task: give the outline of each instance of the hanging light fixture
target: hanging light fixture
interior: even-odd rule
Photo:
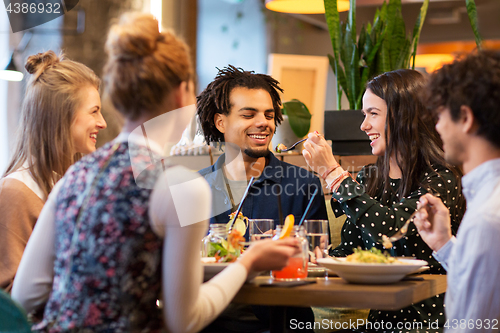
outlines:
[[[10,81],[22,81],[23,77],[24,77],[23,73],[18,70],[16,64],[15,66],[14,58],[14,54],[13,54],[9,63],[5,69],[1,71],[0,72],[0,79]]]
[[[17,48],[13,52],[10,60],[7,66],[4,70],[0,70],[0,79],[10,81],[22,81],[24,76],[22,72],[18,68],[15,63],[15,56],[16,54],[24,52],[33,35],[32,32],[28,31],[23,36]]]
[[[267,9],[279,12],[301,14],[316,14],[325,13],[324,4],[324,0],[266,0],[265,5]],[[349,10],[349,0],[337,0],[337,7],[339,12],[345,11]]]

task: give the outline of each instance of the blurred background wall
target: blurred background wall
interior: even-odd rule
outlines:
[[[105,60],[104,43],[109,26],[121,13],[131,10],[151,12],[160,19],[163,29],[173,29],[186,40],[191,49],[193,60],[197,70],[197,92],[203,90],[220,68],[230,64],[258,72],[268,72],[268,54],[274,53],[325,56],[333,51],[323,15],[295,15],[272,12],[264,8],[264,0],[80,0],[74,9],[59,18],[31,29],[33,35],[26,49],[15,54],[16,65],[21,69],[29,55],[51,49],[57,52],[62,50],[69,58],[82,62],[91,68],[101,77]],[[473,41],[473,36],[465,11],[465,0],[431,0],[426,21],[421,34],[420,44],[425,52],[440,50],[455,52],[466,49]],[[14,140],[27,76],[20,82],[0,81],[0,171],[4,171]],[[476,0],[480,32],[484,39],[500,42],[500,0]],[[6,67],[14,50],[18,47],[26,31],[12,33],[5,10],[0,8],[0,66]],[[103,111],[109,127],[99,136],[99,146],[117,136],[123,121],[103,95]],[[372,20],[375,10],[383,0],[357,0],[357,14],[358,26]],[[409,31],[413,26],[422,2],[417,0],[403,0],[403,14]],[[335,78],[330,69],[328,80],[325,109],[335,109]],[[84,30],[80,31],[82,14],[84,18]],[[341,13],[341,19],[345,19],[345,13]]]

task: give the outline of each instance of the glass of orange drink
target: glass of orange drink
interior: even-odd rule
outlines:
[[[274,279],[281,280],[298,280],[307,278],[308,270],[308,242],[306,238],[306,234],[304,226],[293,226],[289,237],[295,237],[300,239],[300,244],[301,252],[295,256],[290,258],[287,266],[281,270],[277,271],[276,270],[272,271],[272,275]],[[276,226],[276,235],[281,234],[282,230],[282,226]]]

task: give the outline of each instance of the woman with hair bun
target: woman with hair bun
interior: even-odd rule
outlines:
[[[11,160],[0,182],[0,212],[2,216],[0,220],[0,288],[10,291],[24,249],[46,199],[55,184],[65,173],[70,166],[83,155],[95,151],[97,132],[107,127],[100,110],[101,106],[99,92],[100,80],[92,70],[80,63],[69,60],[51,51],[30,56],[25,66],[30,76],[23,102],[18,141]]]
[[[117,138],[76,163],[56,186],[49,197],[28,245],[15,280],[12,294],[30,313],[45,306],[42,321],[34,326],[34,330],[57,332],[85,330],[95,332],[196,332],[212,321],[227,305],[250,274],[257,271],[283,268],[289,258],[299,251],[295,240],[263,241],[251,246],[236,262],[205,284],[201,284],[203,272],[200,257],[200,242],[206,233],[211,206],[209,186],[201,176],[183,167],[170,165],[162,159],[165,142],[177,142],[195,112],[193,73],[188,47],[171,33],[158,31],[158,22],[150,14],[126,14],[109,32],[106,48],[109,57],[104,70],[105,87],[113,104],[125,117],[125,126]],[[162,307],[158,307],[158,299],[162,299]]]

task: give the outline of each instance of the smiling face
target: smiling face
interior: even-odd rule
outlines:
[[[274,120],[275,114],[273,106],[273,102],[269,93],[263,89],[249,89],[241,87],[235,87],[230,94],[230,109],[229,114],[216,114],[214,119],[217,129],[224,134],[225,141],[236,145],[242,150],[244,158],[257,159],[269,155],[269,145],[275,130],[275,124]]]
[[[75,116],[71,128],[71,135],[76,153],[88,154],[96,150],[96,140],[98,131],[107,127],[106,123],[101,113],[101,103],[99,94],[96,88],[91,86],[88,86],[80,90],[81,97],[81,103],[75,112]]]
[[[369,89],[367,89],[363,97],[363,109],[362,111],[365,116],[364,120],[360,127],[369,137],[371,141],[372,154],[376,156],[384,156],[386,149],[386,141],[385,132],[387,113],[387,104],[383,99],[377,96]]]

